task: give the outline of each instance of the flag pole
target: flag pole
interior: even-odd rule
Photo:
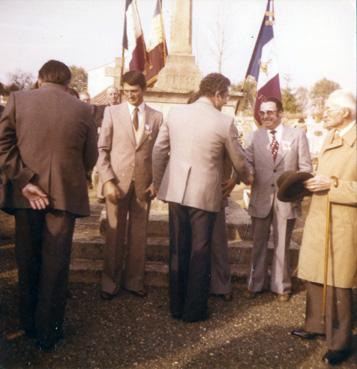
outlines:
[[[123,102],[122,101],[122,92],[123,94],[122,88],[123,84],[122,82],[122,78],[124,73],[125,57],[125,48],[124,43],[126,36],[127,38],[126,31],[126,26],[127,28],[126,21],[127,1],[125,2],[124,21],[123,31],[122,46],[122,50],[121,61],[120,72],[119,99],[119,103]]]

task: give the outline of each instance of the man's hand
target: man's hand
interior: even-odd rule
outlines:
[[[304,180],[304,185],[306,189],[310,190],[312,192],[328,191],[331,187],[332,181],[330,177],[323,175],[316,175],[316,176],[312,178],[305,181]]]
[[[29,183],[24,187],[22,189],[22,194],[30,203],[32,209],[37,210],[42,210],[46,208],[49,204],[49,200],[47,194],[43,192],[41,188],[31,183]]]
[[[154,187],[153,182],[145,191],[145,192],[147,195],[149,199],[154,199],[156,197],[157,193],[156,189]]]
[[[235,178],[231,178],[226,181],[222,183],[222,189],[223,197],[225,198],[229,197],[229,196],[233,190],[236,184],[236,182]]]
[[[114,204],[117,204],[119,199],[122,197],[122,193],[118,186],[111,181],[107,181],[103,186],[103,191],[104,197]]]

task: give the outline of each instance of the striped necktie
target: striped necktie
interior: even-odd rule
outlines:
[[[274,130],[270,131],[272,137],[271,145],[270,146],[273,159],[275,161],[276,159],[279,147],[279,143],[276,139],[275,133],[276,135],[276,130]]]

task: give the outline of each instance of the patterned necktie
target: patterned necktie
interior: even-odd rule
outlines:
[[[132,121],[135,131],[137,131],[139,126],[138,111],[140,110],[136,107],[135,107],[133,115],[133,119]]]
[[[273,159],[275,161],[276,159],[279,147],[279,143],[277,142],[275,134],[277,133],[275,132],[277,131],[274,130],[270,131],[272,137],[271,145],[270,146]]]

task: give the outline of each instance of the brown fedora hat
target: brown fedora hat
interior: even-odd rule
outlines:
[[[280,201],[285,202],[292,202],[297,200],[301,200],[304,196],[308,196],[312,194],[312,192],[305,188],[303,182],[313,177],[311,173],[306,172],[286,171],[277,179],[278,191],[277,196]]]

